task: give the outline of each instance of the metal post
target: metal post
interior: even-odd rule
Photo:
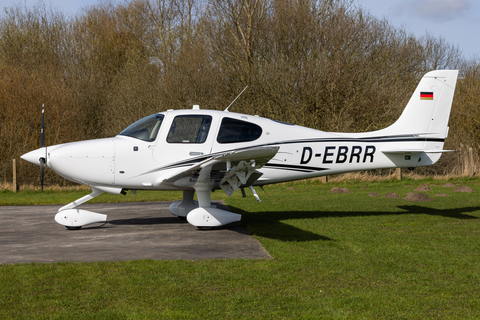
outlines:
[[[16,159],[13,159],[13,192],[17,192],[17,184],[16,167]]]
[[[472,177],[473,177],[474,173],[473,156],[473,151],[472,147],[469,147],[469,176]]]

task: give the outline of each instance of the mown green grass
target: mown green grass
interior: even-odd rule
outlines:
[[[240,193],[226,199],[219,191],[213,194],[224,199],[233,211],[241,213],[248,229],[262,244],[274,259],[258,260],[151,261],[0,265],[0,318],[90,318],[117,319],[164,318],[315,319],[424,319],[429,318],[480,319],[480,226],[479,179],[448,180],[473,188],[475,193],[456,193],[450,188],[441,188],[446,181],[359,182],[327,184],[311,181],[265,187],[268,195],[257,189],[263,201],[258,204],[252,196],[242,200]],[[434,202],[407,202],[403,198],[417,186],[426,183],[434,190],[426,192]],[[334,186],[349,188],[353,192],[346,194],[331,194],[330,189]],[[402,197],[395,199],[382,197],[389,192],[396,192]],[[371,191],[379,193],[380,197],[368,197]],[[433,197],[439,193],[446,193],[450,197]],[[140,193],[133,197],[142,200],[144,195]],[[174,193],[175,200],[181,194]]]
[[[14,192],[7,190],[0,190],[0,206],[36,205],[66,204],[76,200],[92,192],[88,189],[82,190],[70,190],[66,189],[61,191],[56,190],[34,191]],[[89,201],[88,203],[109,203],[132,202],[161,201],[165,201],[175,199],[182,199],[182,191],[138,191],[136,196],[129,191],[125,196],[105,193]]]

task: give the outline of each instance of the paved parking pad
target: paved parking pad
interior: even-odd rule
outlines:
[[[61,206],[16,206],[0,207],[0,264],[39,262],[45,263],[63,261],[87,262],[98,261],[120,261],[146,259],[163,260],[184,259],[188,260],[203,259],[231,259],[235,258],[254,259],[272,258],[267,251],[246,230],[240,221],[214,230],[199,230],[185,221],[170,214],[168,208],[171,202],[149,202],[143,203],[85,204],[80,208],[108,215],[107,222],[100,224],[93,224],[74,231],[68,230],[54,221],[54,217]],[[226,210],[222,203],[216,204]]]

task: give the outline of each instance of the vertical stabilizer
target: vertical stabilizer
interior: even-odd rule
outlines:
[[[436,163],[440,158],[442,153],[452,150],[443,150],[444,141],[448,133],[448,123],[454,94],[458,71],[454,70],[436,70],[428,73],[423,77],[399,119],[389,127],[378,132],[389,136],[393,136],[398,138],[398,142],[390,145],[390,148],[382,150],[397,167],[409,167],[426,166]],[[408,159],[415,159],[414,164]]]
[[[458,72],[457,70],[438,70],[427,73],[421,80],[415,91],[399,119],[389,127],[382,130],[389,134],[417,134],[423,137],[445,139],[448,131],[448,121],[452,104]]]

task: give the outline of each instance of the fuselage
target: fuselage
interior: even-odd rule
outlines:
[[[197,110],[172,110],[149,116],[136,122],[115,137],[102,139],[75,142],[47,147],[47,166],[65,178],[85,185],[137,190],[183,190],[192,188],[188,181],[175,185],[165,184],[164,180],[178,172],[216,155],[262,146],[279,146],[279,151],[260,171],[264,174],[255,182],[255,186],[354,171],[395,167],[412,167],[431,164],[437,160],[437,155],[419,158],[414,155],[410,157],[386,155],[381,151],[390,148],[393,142],[397,146],[411,147],[417,145],[423,147],[426,138],[410,134],[388,134],[382,130],[368,133],[329,133],[260,117],[222,111]],[[42,154],[43,149],[39,149],[23,156],[27,160],[38,165],[38,154]],[[443,140],[436,143],[443,146]]]

